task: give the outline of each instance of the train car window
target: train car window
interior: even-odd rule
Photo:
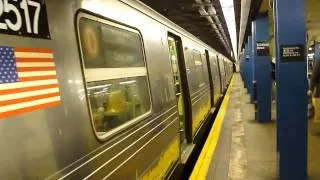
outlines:
[[[144,66],[144,61],[141,40],[140,36],[138,33],[115,27],[111,25],[101,23],[85,18],[81,18],[79,22],[80,30],[80,38],[83,49],[84,63],[86,68],[104,68],[139,67]]]
[[[80,14],[78,18],[78,31],[85,79],[87,96],[92,123],[98,138],[103,140],[110,135],[115,133],[142,119],[151,112],[151,102],[149,86],[142,42],[140,33],[136,30],[85,14]]]

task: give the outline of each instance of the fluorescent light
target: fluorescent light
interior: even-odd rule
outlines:
[[[222,7],[223,12],[227,25],[231,40],[232,44],[232,46],[235,57],[237,57],[237,44],[236,33],[235,20],[234,7],[233,0],[220,0],[220,3]]]
[[[119,84],[123,85],[124,84],[131,84],[137,82],[135,80],[132,80],[128,81],[120,82]]]

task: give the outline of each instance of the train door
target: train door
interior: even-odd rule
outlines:
[[[188,123],[188,117],[192,116],[189,113],[192,111],[185,110],[190,106],[188,102],[189,102],[187,96],[188,98],[189,92],[187,86],[184,64],[182,44],[180,38],[177,36],[173,35],[169,33],[168,36],[168,45],[172,67],[173,76],[175,85],[175,89],[176,93],[178,110],[179,116],[180,128],[180,132],[181,152],[184,152],[188,146],[188,143],[191,142],[190,131],[191,130],[190,123]]]
[[[215,102],[214,101],[214,76],[213,78],[214,74],[211,72],[213,72],[212,68],[210,64],[210,59],[208,50],[205,50],[206,59],[208,70],[209,79],[210,91],[211,96],[210,97],[211,103],[211,107],[214,107]]]
[[[226,84],[227,87],[229,83],[229,68],[228,68],[226,60],[223,58],[223,64],[225,71],[225,76],[226,80],[225,78]]]
[[[210,58],[210,63],[212,63],[211,67],[213,71],[212,70],[212,74],[214,78],[214,102],[217,103],[222,96],[221,93],[222,95],[221,88],[221,83],[220,72],[218,62],[217,56],[213,55],[215,56],[209,56]]]
[[[220,60],[218,55],[216,56],[217,58],[217,63],[219,71],[220,79],[220,90],[221,96],[223,94],[224,90],[224,85],[223,76],[224,72],[221,66]]]

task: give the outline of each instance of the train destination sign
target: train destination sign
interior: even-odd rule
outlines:
[[[281,61],[285,62],[296,61],[304,61],[305,57],[304,55],[305,50],[305,46],[303,45],[281,45],[280,48],[280,57]]]
[[[258,41],[256,45],[256,48],[257,56],[269,56],[269,43],[266,41]]]
[[[38,38],[47,39],[51,39],[50,36],[47,17],[46,6],[44,0],[15,0],[17,1],[9,0],[0,0],[0,33],[14,35],[24,36]]]

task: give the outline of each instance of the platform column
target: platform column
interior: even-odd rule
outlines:
[[[254,84],[255,90],[254,94],[255,98],[255,106],[256,110],[255,119],[261,122],[271,122],[271,60],[269,52],[269,44],[268,40],[269,36],[268,30],[268,17],[266,13],[258,15],[257,19],[252,23],[253,31],[252,30],[253,36],[253,50],[254,48],[253,54],[255,66]]]
[[[256,93],[257,89],[256,84],[256,77],[255,73],[256,69],[255,64],[256,59],[255,54],[255,47],[256,35],[254,34],[255,30],[255,21],[252,21],[252,34],[250,44],[251,48],[250,57],[251,55],[252,65],[252,71],[251,86],[252,90],[251,91],[251,103],[255,104],[256,107]],[[256,112],[255,113],[256,115]]]
[[[245,60],[243,55],[241,55],[240,58],[241,61],[239,62],[241,63],[240,66],[240,71],[243,82],[244,80],[244,64]]]
[[[274,0],[274,13],[276,48],[276,70],[277,92],[277,118],[278,146],[279,174],[280,180],[307,180],[307,66],[305,53],[306,51],[306,33],[305,10],[305,0]]]
[[[247,52],[247,57],[249,60],[248,67],[249,71],[247,72],[249,72],[248,77],[248,94],[249,92],[251,102],[252,102],[253,96],[253,88],[252,84],[253,76],[253,63],[252,65],[253,61],[251,52],[252,50],[252,37],[250,36],[248,37]]]
[[[246,87],[245,82],[245,69],[244,71],[245,67],[245,59],[244,52],[246,51],[242,50],[244,51],[241,53],[243,53],[240,57],[240,61],[241,59],[240,64],[241,62],[240,67],[240,71],[242,79],[244,83],[243,82],[244,86],[245,87]]]
[[[314,63],[315,65],[315,61],[319,61],[320,59],[320,43],[315,41],[314,44],[314,54],[315,52],[314,57]],[[308,70],[311,71],[312,71],[312,69]]]
[[[245,46],[244,57],[244,66],[245,82],[245,89],[246,87],[248,91],[249,87],[249,64],[250,60],[248,54],[248,45],[246,42]]]

